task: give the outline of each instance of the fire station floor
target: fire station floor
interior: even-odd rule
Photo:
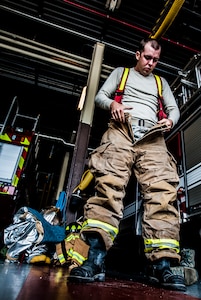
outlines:
[[[101,299],[108,300],[117,300],[134,299],[139,300],[170,299],[180,299],[185,300],[201,299],[201,280],[188,287],[186,292],[170,291],[154,287],[145,282],[138,277],[120,274],[117,276],[111,272],[106,277],[106,281],[102,283],[78,284],[67,282],[68,273],[66,268],[60,267],[56,267],[48,265],[33,265],[21,263],[8,263],[1,260],[0,263],[0,300],[36,300],[50,300],[55,299],[64,300],[86,300],[93,299],[97,300]]]

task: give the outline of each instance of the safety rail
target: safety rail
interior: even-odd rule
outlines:
[[[10,126],[14,128],[16,125],[16,129],[20,130],[21,129],[17,128],[16,123],[17,118],[21,118],[25,120],[29,120],[33,121],[33,127],[32,125],[31,131],[33,132],[36,130],[38,122],[39,121],[40,115],[36,116],[38,117],[33,117],[22,114],[19,113],[19,106],[17,98],[17,96],[16,95],[13,99],[7,114],[6,116],[3,124],[0,124],[0,134],[1,136],[4,132],[6,128],[6,126]],[[14,115],[13,118],[12,122],[8,124],[8,123],[12,117],[12,113]]]
[[[191,58],[189,62],[184,68],[184,69],[178,72],[178,76],[172,84],[171,87],[173,91],[175,97],[180,108],[181,109],[185,106],[187,102],[192,101],[197,97],[201,90],[201,53],[198,53]]]

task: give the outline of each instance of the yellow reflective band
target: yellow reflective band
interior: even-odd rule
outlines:
[[[68,242],[76,239],[79,238],[79,234],[74,235],[76,234],[71,234],[65,238],[66,239],[64,240]]]
[[[129,72],[129,68],[125,68],[123,74],[119,87],[119,90],[124,90],[126,79],[127,81],[127,77]]]
[[[71,259],[75,259],[79,264],[83,264],[83,263],[87,258],[84,257],[77,252],[75,250],[74,252],[72,248],[68,250],[67,253],[70,258],[71,256]]]
[[[91,219],[86,220],[83,224],[82,229],[82,230],[93,228],[99,228],[103,230],[109,234],[112,240],[114,240],[118,233],[118,229],[115,227],[107,223],[102,222],[97,220]]]
[[[26,136],[23,141],[20,142],[20,144],[26,145],[30,145],[30,142]]]
[[[22,169],[24,164],[24,160],[25,161],[23,157],[20,157],[18,168],[19,167],[21,171]]]
[[[177,240],[169,239],[146,239],[144,240],[145,250],[144,250],[146,253],[150,252],[155,249],[172,249],[179,253],[180,249],[179,242]]]
[[[3,134],[5,135],[0,135],[0,139],[3,140],[11,142],[12,141],[10,137],[9,138],[8,134]]]
[[[12,186],[17,187],[19,180],[19,179],[15,174],[12,182]]]
[[[58,255],[58,258],[61,264],[65,263],[65,259],[63,254],[59,254],[61,255]]]

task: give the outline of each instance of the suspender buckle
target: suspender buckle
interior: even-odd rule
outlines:
[[[139,119],[138,124],[140,126],[146,127],[145,126],[145,120],[141,119]]]

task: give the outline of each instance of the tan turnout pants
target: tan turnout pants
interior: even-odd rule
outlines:
[[[143,138],[135,142],[130,124],[128,120],[124,124],[111,120],[108,129],[102,137],[101,145],[92,153],[89,163],[90,171],[95,175],[95,188],[96,192],[95,196],[89,198],[85,206],[85,219],[92,219],[107,223],[114,227],[119,228],[119,223],[123,216],[123,199],[125,195],[125,190],[132,172],[134,172],[141,189],[143,195],[144,211],[142,222],[142,235],[144,239],[171,239],[179,241],[179,216],[174,204],[177,197],[177,193],[176,188],[179,181],[176,168],[176,164],[173,157],[167,150],[163,134],[163,129],[161,125],[155,125],[147,132]],[[150,253],[146,253],[147,258],[153,261],[160,258],[165,257],[175,258],[179,260],[180,256],[172,249],[156,249]],[[112,246],[113,242],[110,235],[104,230],[98,228],[88,228],[87,230],[95,230],[101,234],[105,242],[107,251]]]

